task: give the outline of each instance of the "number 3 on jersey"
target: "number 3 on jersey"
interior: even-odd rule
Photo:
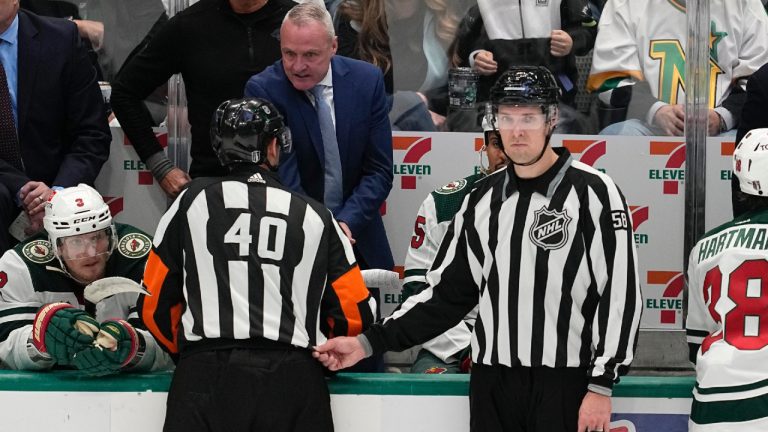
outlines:
[[[260,219],[259,228],[259,235],[257,247],[257,253],[260,258],[278,260],[283,258],[287,224],[285,220],[269,216],[265,216]],[[250,246],[253,240],[250,230],[252,214],[248,213],[242,213],[235,221],[228,231],[224,234],[224,242],[238,244],[238,252],[240,256],[248,256],[250,253]]]
[[[714,341],[723,339],[730,345],[741,350],[759,350],[768,345],[768,260],[747,260],[730,273],[727,287],[722,287],[723,276],[718,265],[705,274],[703,289],[704,300],[708,307],[709,312],[716,323],[722,323],[723,330],[712,334],[705,338],[701,345],[702,353],[706,352]],[[735,305],[722,318],[715,308],[723,294]]]

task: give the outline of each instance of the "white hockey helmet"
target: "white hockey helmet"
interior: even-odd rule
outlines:
[[[733,155],[733,173],[738,178],[741,191],[747,194],[757,196],[768,196],[768,128],[754,129],[748,132],[738,144]]]
[[[78,186],[67,188],[54,193],[49,199],[45,207],[44,226],[49,236],[54,253],[61,262],[61,258],[59,248],[61,239],[68,237],[99,231],[106,230],[110,238],[108,253],[111,253],[116,243],[116,234],[110,210],[100,194],[93,188],[85,184],[79,184]]]

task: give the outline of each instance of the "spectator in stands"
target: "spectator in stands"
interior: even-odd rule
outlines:
[[[447,77],[450,66],[448,52],[461,16],[466,8],[464,0],[455,1],[431,0],[424,2],[413,0],[346,0],[340,5],[338,25],[339,49],[338,54],[367,61],[379,66],[385,74],[385,84],[388,94],[394,94],[392,111],[390,117],[394,128],[401,130],[433,130],[442,126],[447,103]],[[431,121],[423,115],[428,112]]]
[[[743,107],[738,125],[738,130],[736,136],[736,143],[740,143],[743,137],[751,130],[761,128],[768,128],[768,115],[765,111],[765,107],[768,106],[768,63],[763,66],[749,78],[746,87],[746,100]],[[738,217],[746,211],[742,204],[743,200],[737,199],[739,192],[739,185],[738,178],[732,174],[732,197],[733,213],[734,217]]]
[[[605,127],[601,134],[616,135],[659,135],[682,136],[684,131],[685,63],[687,32],[687,21],[684,1],[654,0],[615,0],[607,2],[599,27],[588,86],[589,90],[600,92],[599,99],[604,107],[601,122]],[[731,1],[725,0],[713,0],[710,4],[710,85],[708,125],[708,135],[714,136],[730,132],[737,126],[745,98],[744,86],[748,77],[768,60],[768,17],[758,0]]]
[[[84,42],[97,73],[98,81],[108,83],[113,80],[119,69],[132,51],[140,49],[145,44],[142,39],[155,33],[168,19],[163,4],[160,0],[130,0],[117,2],[111,1],[92,0],[80,4],[81,10],[75,4],[61,0],[20,0],[20,7],[40,15],[70,19],[78,26],[78,30]],[[144,101],[151,114],[155,124],[160,124],[167,115],[167,86],[164,85]],[[107,107],[111,126],[115,124],[111,109]],[[80,10],[92,19],[81,19]]]
[[[74,186],[80,183],[92,184],[108,157],[111,138],[95,70],[74,24],[66,20],[41,17],[28,11],[20,10],[16,0],[1,0],[0,5],[0,38],[4,41],[0,47],[2,70],[0,77],[0,254],[12,246],[8,228],[21,212],[28,220],[25,231],[17,235],[18,240],[42,229],[44,203],[52,193],[52,188]]]
[[[486,121],[485,142],[479,153],[481,172],[449,183],[429,194],[419,208],[412,237],[405,260],[405,272],[402,302],[428,288],[426,274],[432,265],[441,242],[454,216],[460,209],[465,197],[474,188],[475,184],[487,175],[505,167],[508,162],[495,132],[490,127]],[[469,348],[472,331],[477,313],[475,308],[464,320],[445,333],[423,344],[411,368],[410,373],[427,373],[434,374],[468,372],[471,362]]]
[[[220,165],[210,146],[209,129],[210,120],[218,104],[225,100],[242,96],[243,87],[250,76],[259,72],[280,57],[278,30],[284,16],[294,4],[291,0],[201,0],[170,19],[147,44],[143,49],[125,63],[112,86],[112,107],[124,131],[138,153],[169,196],[176,196],[192,177],[225,175],[225,171]],[[189,174],[169,160],[152,130],[153,122],[141,101],[176,73],[180,73],[184,80],[188,105],[188,117],[191,128],[192,142],[189,150],[192,158]]]
[[[589,6],[592,13],[595,18],[599,21],[601,15],[607,0],[589,0]]]
[[[391,130],[387,116],[387,106],[382,73],[379,69],[367,63],[335,55],[337,43],[332,22],[327,11],[312,1],[293,7],[282,26],[280,36],[283,58],[249,80],[245,88],[245,96],[269,99],[284,116],[293,136],[294,152],[284,156],[280,169],[281,180],[289,188],[324,203],[332,212],[353,244],[356,258],[361,268],[393,269],[394,263],[379,209],[389,193],[393,179]]]
[[[476,7],[472,8],[464,18],[457,39],[456,54],[461,66],[470,66],[480,74],[477,96],[479,101],[486,101],[491,87],[502,73],[512,66],[523,65],[544,65],[555,75],[562,90],[559,121],[556,133],[581,133],[585,130],[584,119],[575,108],[577,74],[575,55],[585,55],[592,49],[597,29],[597,23],[592,15],[586,0],[570,0],[539,2],[509,2],[505,0],[479,0]],[[456,130],[479,130],[478,118],[467,119],[460,116],[456,119],[449,119],[450,128]]]
[[[55,367],[74,367],[89,375],[102,375],[124,371],[144,371],[168,369],[172,366],[171,358],[164,353],[150,333],[141,327],[135,307],[152,238],[132,226],[113,223],[109,207],[94,189],[85,184],[57,191],[46,203],[44,224],[46,232],[29,238],[4,254],[0,259],[0,330],[0,367],[22,370],[46,370]],[[99,300],[83,298],[84,286],[96,282],[121,287],[123,291]]]
[[[105,81],[110,82],[114,80],[118,72],[129,55],[142,41],[149,32],[158,22],[165,23],[168,19],[165,8],[161,0],[122,0],[118,2],[110,0],[87,0],[83,12],[87,14],[87,19],[75,21],[83,37],[88,37],[97,53]]]

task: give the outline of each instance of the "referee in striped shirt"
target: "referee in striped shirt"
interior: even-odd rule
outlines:
[[[311,347],[333,336],[358,334],[373,322],[375,305],[365,286],[350,243],[328,209],[312,200],[290,192],[278,182],[276,172],[281,151],[290,152],[290,135],[274,105],[259,98],[225,101],[216,111],[211,129],[213,147],[223,165],[232,170],[226,178],[197,178],[183,191],[160,221],[145,270],[144,283],[151,294],[139,306],[141,319],[163,348],[179,358],[168,397],[164,431],[333,431],[330,402],[322,366],[312,358]]]
[[[427,278],[430,288],[408,299],[403,309],[355,338],[335,338],[316,348],[315,357],[333,370],[345,367],[372,353],[402,349],[425,342],[458,323],[477,304],[479,312],[471,340],[473,366],[470,384],[471,432],[609,431],[612,387],[632,361],[641,309],[634,241],[626,202],[618,188],[608,176],[573,159],[565,148],[552,149],[548,143],[557,118],[557,98],[559,90],[552,74],[543,67],[516,67],[503,74],[492,90],[488,119],[501,135],[503,149],[512,164],[477,182],[448,229]]]

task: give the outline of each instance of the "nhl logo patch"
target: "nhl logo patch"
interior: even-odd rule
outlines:
[[[117,248],[120,254],[128,258],[139,258],[147,255],[151,247],[151,241],[146,235],[138,233],[132,233],[124,236],[119,240]]]
[[[46,240],[34,240],[23,246],[22,251],[23,255],[29,260],[35,263],[42,264],[53,260],[54,256],[50,242]]]
[[[466,179],[462,179],[453,181],[434,191],[437,193],[446,195],[451,194],[464,188],[467,184]]]
[[[535,217],[529,233],[531,241],[539,247],[545,250],[551,250],[558,249],[564,246],[568,239],[568,226],[572,219],[565,210],[561,212],[554,210],[549,210],[544,206],[539,210],[534,212]]]

